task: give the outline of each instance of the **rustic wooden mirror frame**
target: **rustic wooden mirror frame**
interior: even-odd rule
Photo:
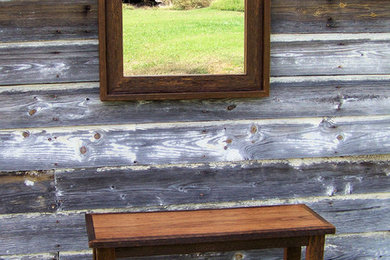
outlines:
[[[206,98],[223,98],[256,97],[267,96],[269,92],[270,42],[270,0],[245,0],[245,63],[245,74],[213,75],[146,76],[123,76],[123,50],[122,27],[122,0],[99,0],[99,43],[100,65],[100,96],[102,101],[129,100],[185,99]]]

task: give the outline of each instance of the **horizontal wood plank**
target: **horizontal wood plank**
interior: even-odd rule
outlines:
[[[271,42],[271,76],[307,76],[330,75],[367,75],[390,74],[390,64],[386,62],[390,54],[390,47],[386,39],[375,40],[367,39],[356,39],[309,41],[302,35],[304,41],[300,41],[298,34],[295,42]],[[58,42],[13,44],[0,44],[0,85],[67,82],[84,81],[98,81],[98,51],[97,41],[56,41]]]
[[[10,0],[0,2],[0,19],[1,37],[0,42],[36,41],[49,40],[76,39],[86,39],[97,38],[98,29],[97,24],[97,0],[63,0],[59,1],[53,0],[43,0],[39,1],[35,0]]]
[[[297,37],[297,42],[275,42],[271,43],[271,76],[293,76],[302,75],[306,76],[315,75],[350,75],[373,74],[389,74],[390,70],[390,64],[384,61],[390,54],[390,47],[387,40],[374,41],[366,40],[352,40],[299,42],[299,37]]]
[[[141,169],[129,167],[127,169],[101,168],[60,170],[55,172],[56,185],[54,194],[52,171],[43,171],[37,176],[31,177],[35,172],[21,172],[1,174],[3,196],[1,200],[1,214],[32,212],[49,212],[57,210],[79,210],[110,207],[119,208],[165,206],[174,204],[209,203],[216,203],[240,201],[280,199],[290,199],[296,197],[302,197],[308,194],[312,196],[338,196],[348,194],[361,194],[377,192],[387,192],[390,180],[388,175],[389,163],[385,161],[374,162],[370,161],[356,162],[328,162],[305,164],[298,166],[285,163],[270,163],[266,164],[254,162],[244,164],[233,163],[223,166],[212,166],[205,164],[191,166],[159,167],[145,167]],[[18,181],[4,183],[9,179]]]
[[[2,36],[0,42],[34,41],[39,40],[84,39],[97,38],[97,1],[91,0],[83,0],[79,1],[67,0],[59,2],[54,0],[33,1],[21,0],[0,1],[0,24]],[[293,1],[273,0],[272,5],[272,33],[293,33],[364,32],[387,32],[390,24],[390,14],[387,8],[387,0],[366,1],[362,0],[352,0],[345,2],[323,1],[317,0]]]
[[[55,214],[35,214],[30,216],[18,215],[0,218],[0,224],[3,234],[7,234],[7,236],[0,236],[0,255],[30,254],[46,252],[56,252],[64,250],[69,251],[88,249],[87,237],[85,227],[84,214],[57,215]]]
[[[17,44],[13,43],[7,44],[0,44],[0,85],[9,84],[30,84],[46,82],[64,82],[83,81],[98,80],[98,66],[99,62],[97,41],[57,41],[53,42],[41,42]]]
[[[368,154],[385,154],[390,153],[390,116],[379,116],[375,117],[317,118],[274,120],[250,120],[246,121],[202,122],[167,124],[147,124],[133,125],[91,126],[75,128],[40,128],[0,130],[0,153],[4,155],[0,159],[0,171],[35,170],[42,170],[56,168],[72,168],[129,165],[140,165],[215,162],[267,159],[302,158],[307,157],[327,157]]]
[[[24,212],[52,212],[57,209],[56,202],[54,182],[54,174],[49,171],[44,171],[40,172],[32,172],[0,173],[0,214],[6,214]]]
[[[258,99],[236,99],[139,102],[120,102],[102,103],[99,98],[99,83],[66,84],[31,87],[27,92],[24,86],[14,86],[11,91],[0,92],[0,115],[0,129],[17,128],[111,124],[132,123],[146,123],[188,121],[233,120],[248,119],[309,117],[318,116],[342,116],[387,115],[390,110],[390,80],[379,79],[375,80],[341,80],[330,76],[327,81],[323,79],[292,82],[275,82],[270,85],[272,93],[270,97]]]
[[[57,251],[75,251],[88,249],[88,241],[85,226],[84,213],[69,213],[67,214],[56,214],[34,215],[26,216],[22,215],[18,215],[0,218],[0,225],[3,231],[7,236],[0,236],[0,255],[27,254]],[[308,205],[327,220],[336,226],[338,234],[348,233],[385,231],[390,224],[390,219],[386,217],[390,214],[390,199],[351,199],[345,198],[345,200],[323,200],[306,203]],[[25,246],[20,247],[21,243]]]
[[[301,1],[294,1],[274,0],[272,3],[271,23],[273,33],[312,33],[335,32],[384,32],[388,30],[390,23],[390,14],[387,0],[378,0],[368,1],[360,0],[338,1],[307,0]]]
[[[247,207],[231,209],[213,209],[153,212],[90,214],[86,215],[86,224],[89,237],[89,246],[94,248],[107,247],[115,248],[124,247],[148,247],[169,245],[186,244],[203,249],[208,247],[203,244],[210,243],[221,251],[221,244],[228,243],[233,247],[253,247],[245,242],[236,244],[237,241],[269,239],[273,241],[269,243],[265,241],[257,243],[260,247],[272,245],[277,245],[278,238],[284,245],[283,238],[306,237],[306,242],[310,236],[331,234],[335,234],[335,226],[323,219],[304,204],[298,205],[284,205],[260,207]],[[300,246],[305,239],[299,239],[291,244]],[[176,254],[178,248],[170,248]],[[185,249],[178,250],[185,252],[189,247]],[[161,251],[170,252],[170,249]]]
[[[308,194],[312,196],[330,196],[350,194],[360,194],[380,192],[387,192],[390,185],[390,178],[387,173],[390,167],[389,162],[345,162],[335,163],[329,162],[297,166],[282,163],[264,164],[254,162],[244,165],[237,163],[226,166],[217,166],[211,167],[207,164],[189,167],[181,166],[164,168],[152,167],[144,169],[90,169],[76,170],[69,172],[63,171],[56,174],[56,185],[60,210],[77,210],[112,207],[117,208],[126,208],[152,206],[166,206],[174,204],[209,203],[215,203],[241,201],[279,199],[291,199],[295,197],[303,197]]]

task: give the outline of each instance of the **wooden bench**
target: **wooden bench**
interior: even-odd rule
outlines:
[[[123,257],[178,254],[201,252],[224,251],[243,250],[269,248],[285,248],[285,254],[284,259],[301,259],[301,246],[306,246],[306,260],[323,259],[324,250],[325,234],[335,234],[335,227],[304,205],[287,205],[283,206],[257,207],[226,209],[134,213],[86,214],[86,221],[89,240],[89,245],[93,250],[95,260],[112,259]]]

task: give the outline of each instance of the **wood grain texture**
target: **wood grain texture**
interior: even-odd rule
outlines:
[[[20,44],[14,43],[4,44],[0,45],[0,85],[9,84],[31,84],[38,83],[83,81],[98,80],[98,50],[97,41],[90,41],[67,41],[45,42],[24,43]]]
[[[64,0],[60,1],[52,0],[11,0],[0,2],[0,19],[1,37],[0,42],[36,41],[49,40],[76,39],[84,39],[97,38],[97,0],[82,0],[78,1],[70,0]]]
[[[322,42],[318,41],[306,42],[287,42],[289,43],[275,42],[271,43],[271,76],[287,76],[302,75],[306,76],[315,75],[346,75],[350,74],[354,75],[359,74],[389,74],[390,65],[383,60],[390,56],[390,47],[387,41],[350,41],[346,41]]]
[[[95,169],[77,170],[70,172],[63,172],[56,174],[56,186],[60,210],[77,210],[112,207],[117,208],[127,208],[151,206],[165,206],[177,204],[210,203],[275,199],[287,199],[296,197],[313,196],[341,196],[345,194],[362,194],[380,192],[387,192],[390,184],[390,178],[387,173],[390,167],[388,162],[375,162],[345,163],[323,163],[308,165],[302,165],[298,167],[282,163],[267,165],[255,163],[243,165],[239,163],[229,166],[211,167],[207,165],[188,167],[150,168],[142,170],[125,170],[115,169],[99,170]]]
[[[300,41],[298,35],[296,42],[271,42],[271,76],[296,76],[343,75],[390,74],[390,66],[387,60],[390,54],[390,47],[387,40],[373,40],[369,39],[330,41],[325,40],[321,41]],[[0,46],[0,71],[2,75],[0,79],[0,85],[67,82],[86,81],[99,81],[98,54],[97,41],[58,41],[58,42],[18,44],[4,44]]]
[[[341,116],[386,115],[390,110],[390,80],[355,80],[343,81],[331,78],[327,81],[312,81],[277,83],[271,85],[272,93],[271,97],[259,99],[233,99],[211,100],[171,101],[141,102],[120,102],[102,103],[99,98],[99,83],[85,83],[79,84],[73,83],[60,85],[61,89],[51,89],[59,86],[55,85],[51,86],[40,85],[28,91],[22,86],[16,86],[10,91],[0,92],[0,129],[15,128],[88,125],[118,124],[127,123],[184,122],[196,121],[253,119],[268,118],[284,118],[326,116]]]
[[[0,223],[2,230],[7,236],[0,236],[0,255],[25,254],[29,254],[42,252],[65,251],[75,251],[88,249],[88,244],[85,226],[84,213],[74,214],[69,213],[65,214],[57,214],[34,215],[24,216],[23,214],[5,217],[0,218]],[[390,220],[386,217],[390,214],[390,199],[356,199],[334,200],[330,199],[307,203],[311,208],[321,215],[327,220],[336,226],[338,234],[349,233],[383,231],[390,224]],[[24,243],[24,247],[19,246]]]
[[[7,214],[23,212],[51,212],[55,211],[57,207],[55,195],[54,178],[54,174],[51,172],[31,172],[27,173],[19,172],[14,173],[0,173],[0,214]]]
[[[41,173],[36,177],[31,177],[35,172],[2,173],[0,179],[18,180],[14,182],[5,184],[3,180],[2,188],[3,194],[1,201],[1,213],[5,214],[29,212],[51,212],[57,210],[77,210],[112,207],[121,208],[164,206],[179,204],[216,203],[240,201],[277,199],[284,200],[295,197],[303,197],[309,194],[313,196],[341,196],[347,194],[362,194],[388,191],[390,179],[387,173],[390,167],[388,162],[371,162],[351,163],[323,163],[297,166],[280,163],[265,165],[254,163],[242,165],[238,163],[227,166],[211,167],[207,164],[189,167],[181,166],[164,168],[154,167],[142,170],[132,169],[78,169],[66,171],[59,171],[55,173],[55,193],[51,181],[42,181],[42,175],[52,180],[54,174],[50,171]]]
[[[316,0],[294,1],[274,0],[272,3],[272,33],[305,33],[312,32],[316,33],[327,32],[375,32],[388,31],[389,25],[390,11],[387,0],[364,1],[364,0],[328,1]]]
[[[106,248],[102,248],[94,251],[94,259],[99,260],[115,260],[116,258],[116,254],[114,249]]]
[[[137,213],[112,213],[87,215],[87,229],[94,235],[88,239],[90,247],[128,247],[170,245],[185,243],[196,244],[210,242],[230,242],[255,239],[292,237],[299,236],[315,236],[335,233],[335,227],[323,219],[305,205],[284,205],[280,206],[255,207],[228,209],[210,209],[198,210]],[[318,243],[312,243],[316,249]]]
[[[388,191],[389,179],[387,175],[389,164],[385,162],[378,162],[344,163],[323,163],[297,167],[281,163],[277,164],[265,165],[254,163],[248,165],[234,164],[230,166],[210,168],[207,164],[195,167],[151,168],[143,170],[129,170],[112,169],[102,170],[96,169],[61,171],[56,173],[56,197],[52,192],[43,194],[36,187],[41,187],[42,183],[35,181],[33,187],[26,186],[24,182],[8,183],[7,190],[3,189],[7,195],[2,198],[2,214],[43,211],[64,210],[78,210],[110,207],[119,208],[154,206],[165,206],[175,204],[231,202],[248,200],[287,199],[296,196],[304,196],[309,193],[313,196],[329,196],[349,194],[361,194]],[[31,199],[19,200],[20,188],[30,190]],[[29,176],[34,173],[11,173],[7,178],[18,179],[20,175]],[[305,189],[300,189],[301,185],[305,185]],[[52,173],[41,173],[48,176]]]
[[[306,255],[305,259],[311,260],[318,259],[323,259],[324,253],[325,236],[321,235],[323,236],[314,236],[309,239],[309,244],[306,249]]]
[[[76,250],[83,250],[88,248],[88,244],[85,227],[84,214],[57,215],[55,214],[39,214],[27,216],[21,215],[11,215],[0,218],[0,224],[3,234],[8,234],[5,236],[0,236],[0,255],[31,254],[45,252],[71,251]],[[21,247],[22,243],[25,246]]]
[[[84,0],[80,1],[68,0],[59,2],[54,0],[33,1],[21,0],[11,0],[0,2],[0,25],[2,32],[1,42],[73,39],[97,38],[97,0]],[[390,24],[390,11],[386,8],[387,0],[366,1],[362,0],[352,0],[341,2],[315,0],[293,1],[273,0],[272,5],[272,33],[305,33],[372,32],[387,32]]]
[[[291,119],[281,120],[266,120],[194,123],[127,125],[69,128],[51,128],[16,130],[0,130],[0,152],[6,156],[0,157],[0,170],[5,171],[62,168],[72,168],[127,165],[145,165],[179,163],[194,163],[270,159],[341,156],[367,154],[385,154],[390,152],[390,116],[379,117],[325,118]]]

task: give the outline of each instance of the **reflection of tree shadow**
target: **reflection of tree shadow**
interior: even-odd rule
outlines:
[[[133,5],[139,7],[143,7],[145,6],[152,7],[160,5],[162,2],[158,0],[122,0],[123,3],[125,3]]]

